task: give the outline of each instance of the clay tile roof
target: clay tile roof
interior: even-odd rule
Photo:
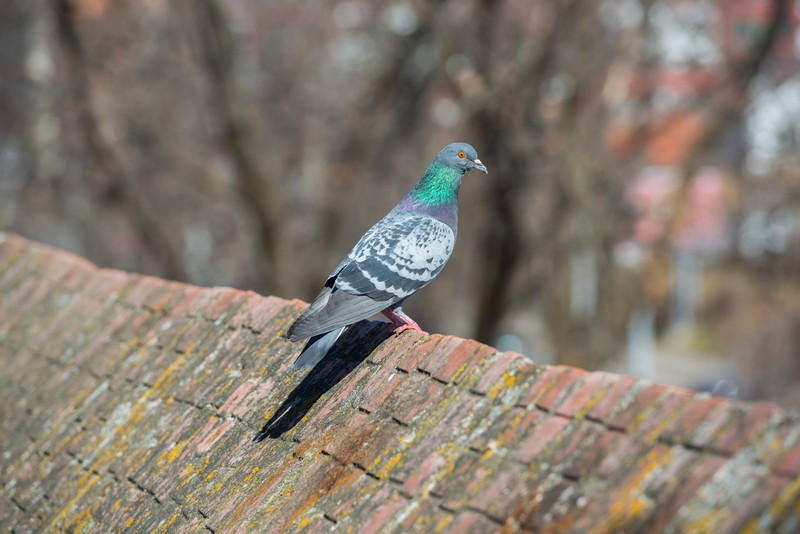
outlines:
[[[73,255],[8,234],[0,234],[0,435],[0,530],[139,531],[360,531],[475,532],[508,531],[679,532],[796,531],[800,522],[800,423],[797,416],[768,403],[730,402],[623,376],[559,366],[539,367],[523,356],[454,337],[407,332],[393,337],[384,323],[364,323],[348,332],[331,356],[310,372],[289,371],[300,348],[279,337],[304,304],[225,288],[205,289],[97,267]]]

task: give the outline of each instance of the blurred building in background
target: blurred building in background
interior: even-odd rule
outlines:
[[[526,353],[540,362],[558,361],[588,368],[615,366],[632,373],[747,398],[769,398],[800,409],[800,3],[788,0],[634,0],[314,1],[196,0],[124,2],[105,0],[14,0],[0,5],[0,228],[70,249],[103,265],[209,285],[229,285],[287,297],[311,298],[321,280],[366,229],[404,195],[439,148],[454,139],[472,142],[491,171],[487,178],[468,176],[461,190],[461,238],[443,276],[407,304],[408,311],[430,330],[472,337]]]

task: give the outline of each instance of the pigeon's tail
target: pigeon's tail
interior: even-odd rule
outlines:
[[[311,337],[295,362],[292,370],[313,367],[322,360],[345,329],[345,327],[340,327],[329,332]]]

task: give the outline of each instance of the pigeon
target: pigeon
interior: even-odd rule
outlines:
[[[475,149],[467,143],[452,143],[441,150],[423,174],[416,186],[382,219],[367,231],[347,255],[328,276],[321,291],[304,312],[295,320],[285,335],[291,341],[309,340],[294,364],[294,370],[317,365],[348,326],[381,312],[393,323],[396,334],[410,328],[425,333],[416,322],[403,312],[402,306],[407,298],[430,283],[441,271],[452,253],[457,235],[458,193],[463,175],[472,168],[487,174],[487,168],[480,160]]]

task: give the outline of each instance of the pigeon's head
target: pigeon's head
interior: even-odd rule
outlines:
[[[475,149],[470,144],[460,142],[450,144],[440,151],[434,160],[434,164],[441,166],[446,166],[458,168],[464,173],[472,169],[476,169],[488,175],[487,167],[479,160]]]

